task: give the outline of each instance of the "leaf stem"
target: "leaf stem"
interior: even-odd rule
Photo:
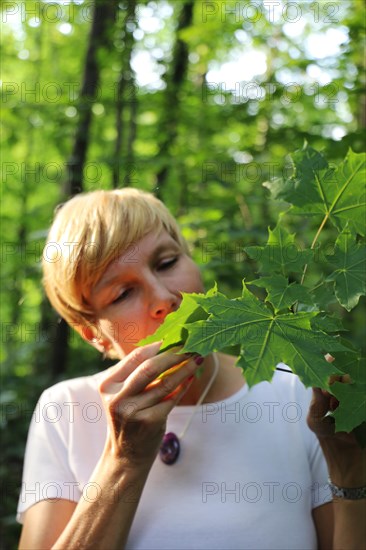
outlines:
[[[361,161],[360,164],[356,167],[351,175],[347,179],[344,184],[335,197],[319,227],[311,245],[311,249],[313,249],[324,226],[329,217],[337,203],[352,180],[361,168],[363,164]],[[303,284],[308,265],[307,263],[304,268],[300,284]],[[325,203],[324,193],[320,185],[321,193]],[[317,183],[321,184],[320,183],[317,179]],[[348,156],[347,154],[346,160]]]
[[[288,369],[284,369],[279,367],[276,367],[275,370],[289,373],[293,374],[293,372],[292,371]]]
[[[313,250],[321,232],[323,228],[329,217],[330,212],[327,212],[322,221],[313,239],[310,249]],[[307,272],[308,264],[305,264],[302,275],[300,283],[300,285],[303,285],[304,280],[306,272]],[[294,305],[293,311],[296,313],[298,308],[298,300]]]
[[[329,212],[327,212],[320,225],[318,229],[311,245],[310,249],[313,250],[321,232],[323,228],[329,217]],[[305,264],[300,283],[301,285],[303,284],[308,265],[309,264]]]
[[[308,292],[312,292],[324,284],[324,281],[323,281],[319,283],[312,288],[308,290],[310,291]]]

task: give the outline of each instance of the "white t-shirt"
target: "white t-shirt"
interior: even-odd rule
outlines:
[[[189,428],[181,441],[181,453],[175,465],[165,465],[157,458],[152,467],[137,510],[126,548],[130,550],[277,549],[317,549],[315,528],[312,519],[312,509],[332,500],[327,484],[327,467],[316,437],[306,426],[306,417],[311,395],[295,375],[276,371],[271,383],[263,382],[249,389],[247,385],[226,400],[198,407]],[[17,520],[22,522],[23,513],[34,503],[47,498],[61,498],[77,501],[82,498],[92,501],[97,498],[101,489],[89,480],[103,450],[107,429],[102,403],[96,388],[99,374],[58,383],[43,393],[34,412],[27,441],[22,488],[19,500]],[[179,435],[195,407],[178,405],[169,415],[167,431],[172,431]],[[125,498],[134,498],[133,489]]]

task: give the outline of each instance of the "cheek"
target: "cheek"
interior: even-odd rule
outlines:
[[[112,342],[116,342],[122,350],[124,354],[127,354],[133,350],[136,346],[137,342],[145,336],[145,334],[141,332],[141,323],[137,322],[136,317],[133,321],[129,316],[129,320],[117,319],[113,321],[104,319],[100,321],[101,328],[105,336]]]
[[[126,340],[129,334],[134,333],[138,333],[140,324],[136,321],[139,319],[139,315],[129,315],[128,318],[122,318],[116,315],[114,319],[105,319],[101,321],[101,325],[102,329],[106,335],[118,341]]]
[[[193,261],[189,260],[188,259],[189,263],[186,270],[182,269],[182,275],[180,279],[180,287],[183,291],[188,293],[192,292],[196,293],[200,293],[204,292],[204,288],[199,268],[196,265]]]
[[[136,346],[138,342],[144,335],[140,333],[141,329],[139,325],[136,321],[131,321],[125,323],[121,328],[117,340],[126,354],[133,350]]]

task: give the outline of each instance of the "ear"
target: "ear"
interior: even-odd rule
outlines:
[[[97,328],[92,325],[82,325],[81,327],[77,327],[77,329],[79,333],[82,337],[85,340],[91,343],[96,343],[94,342],[98,340],[97,333]]]
[[[90,325],[83,325],[75,327],[75,328],[82,338],[87,342],[94,347],[100,352],[104,354],[112,346],[108,339],[103,336],[96,326]]]

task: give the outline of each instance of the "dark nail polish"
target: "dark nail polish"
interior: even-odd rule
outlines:
[[[203,363],[204,359],[204,357],[200,356],[199,354],[198,356],[194,358],[194,360],[196,364],[197,365],[201,365]]]

